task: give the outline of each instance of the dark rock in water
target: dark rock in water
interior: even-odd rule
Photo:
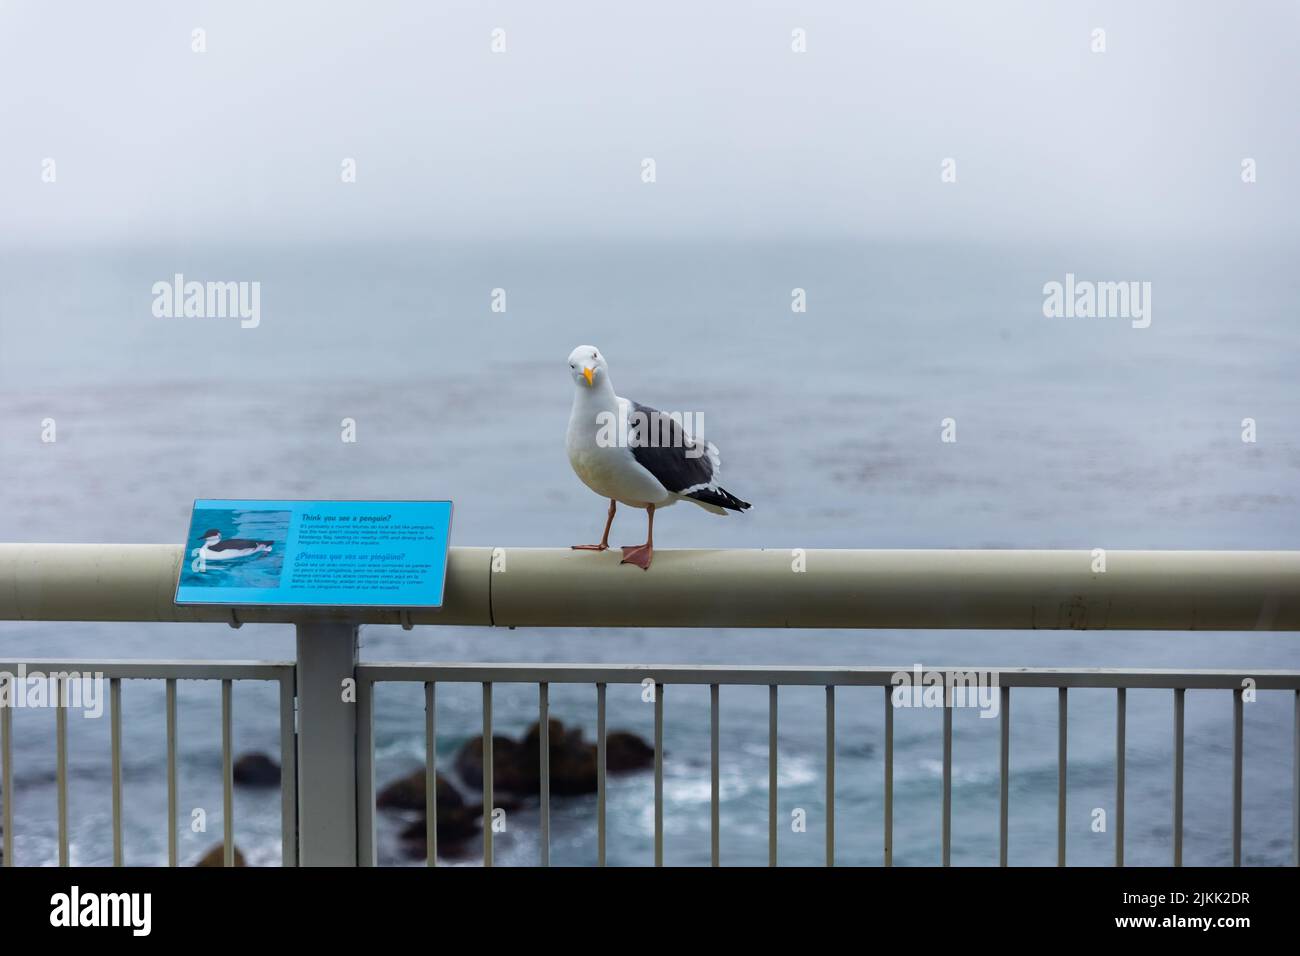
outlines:
[[[482,804],[467,804],[464,797],[448,779],[438,774],[436,803],[438,848],[441,856],[452,858],[468,856],[473,849],[466,844],[481,838]],[[376,800],[377,806],[390,810],[420,810],[419,818],[406,825],[398,834],[403,851],[414,859],[425,855],[427,823],[425,813],[425,773],[422,769],[395,780],[382,790]],[[495,801],[498,808],[513,812],[520,804],[506,793]],[[478,781],[481,787],[481,768]]]
[[[425,770],[419,769],[386,785],[379,793],[376,799],[376,806],[385,809],[412,810],[424,811],[426,807],[426,789]],[[463,806],[464,799],[451,783],[439,773],[436,778],[436,803],[439,814]]]
[[[596,744],[584,742],[581,728],[566,729],[559,719],[550,718],[548,740],[550,788],[554,795],[577,795],[597,792]],[[540,722],[535,722],[529,729],[523,741],[524,750],[537,777],[537,785],[531,792],[540,794]]]
[[[444,810],[440,807],[437,816],[438,855],[454,858],[468,855],[472,849],[471,842],[481,837],[481,806],[466,806],[462,805]],[[403,829],[399,836],[403,849],[410,857],[417,858],[425,855],[427,830],[427,819],[422,816]]]
[[[528,758],[517,741],[502,735],[493,735],[494,789],[516,794],[539,793],[539,769],[537,757],[534,751],[530,772]],[[483,736],[479,735],[467,742],[457,754],[454,767],[466,785],[473,787],[481,787],[483,782]]]
[[[581,728],[567,728],[556,718],[549,720],[549,764],[551,793],[555,795],[576,795],[593,793],[597,790],[596,744],[585,740]],[[494,759],[494,789],[508,794],[523,795],[540,795],[540,724],[535,722],[520,742],[498,735],[493,737]],[[606,767],[609,772],[615,773],[641,769],[653,763],[654,748],[631,732],[615,731],[607,735]],[[456,757],[455,768],[467,785],[482,787],[482,736],[469,740]]]
[[[606,767],[608,772],[615,773],[639,770],[652,766],[654,761],[654,747],[634,734],[624,731],[607,732],[606,741]]]
[[[259,752],[251,752],[239,756],[234,763],[232,769],[232,776],[235,783],[256,787],[265,787],[278,786],[281,781],[281,770],[279,765],[267,755]]]
[[[535,722],[520,741],[503,735],[493,735],[494,801],[496,808],[512,812],[522,804],[520,799],[540,795],[540,724]],[[550,789],[554,796],[591,794],[597,790],[597,744],[586,740],[580,727],[567,728],[559,719],[551,718],[548,727]],[[457,788],[440,774],[437,778],[437,835],[439,855],[449,858],[465,857],[475,852],[482,838],[482,805],[468,804]],[[653,764],[654,748],[633,733],[616,730],[606,735],[606,759],[608,772],[617,773],[642,769]],[[375,800],[378,807],[394,810],[425,811],[425,770],[419,769],[386,785]],[[483,738],[479,736],[467,741],[454,758],[454,770],[463,786],[478,789],[483,785]],[[424,857],[428,822],[422,811],[418,817],[399,832],[400,847],[411,859]]]
[[[224,867],[224,849],[223,844],[216,844],[194,865],[198,867]],[[247,865],[244,856],[236,845],[233,852],[234,866],[243,868]]]

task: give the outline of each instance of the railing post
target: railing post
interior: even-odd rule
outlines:
[[[297,743],[299,862],[305,866],[357,866],[358,859],[356,783],[357,689],[354,682],[358,648],[358,627],[349,623],[300,623],[296,625],[298,717]]]

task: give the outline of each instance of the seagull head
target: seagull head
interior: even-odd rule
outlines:
[[[576,384],[585,387],[595,387],[598,379],[607,379],[608,373],[608,367],[605,358],[595,346],[585,345],[580,345],[572,351],[568,359],[570,370]]]

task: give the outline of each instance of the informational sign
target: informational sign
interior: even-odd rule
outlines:
[[[175,598],[176,604],[209,604],[239,606],[291,606],[440,607],[443,600],[452,509],[450,501],[321,501],[201,500],[195,501]]]

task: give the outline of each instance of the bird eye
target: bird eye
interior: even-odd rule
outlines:
[[[598,358],[598,354],[595,352],[592,353],[592,358],[594,359]]]

